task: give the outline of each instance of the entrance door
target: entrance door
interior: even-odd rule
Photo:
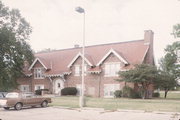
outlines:
[[[57,81],[56,79],[54,86],[55,90],[55,94],[57,94],[61,95],[61,91],[64,87],[64,81],[60,79],[58,79]]]

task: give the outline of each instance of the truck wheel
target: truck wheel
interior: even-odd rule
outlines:
[[[41,104],[41,107],[47,107],[48,103],[47,101],[43,101]]]
[[[14,108],[17,110],[21,110],[22,108],[22,104],[21,103],[17,103]]]

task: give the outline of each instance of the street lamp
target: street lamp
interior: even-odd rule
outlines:
[[[85,55],[85,49],[84,51],[85,47],[85,10],[84,9],[80,7],[76,7],[75,10],[76,11],[79,13],[83,13],[83,20],[84,18],[83,23],[83,39],[82,54],[82,73],[81,78],[82,76],[82,80],[81,83],[82,81],[81,86],[81,92],[79,100],[79,104],[80,108],[84,107],[85,106],[84,91],[84,71],[85,73],[84,66],[85,66],[84,63],[85,59],[84,61]]]

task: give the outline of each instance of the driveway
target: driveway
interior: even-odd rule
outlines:
[[[68,109],[57,107],[48,107],[46,108],[36,108],[28,109],[30,108],[23,109],[19,111],[13,110],[8,110],[8,111],[1,108],[0,109],[0,119],[3,120],[179,120],[180,118],[180,113],[166,112],[154,112],[134,111],[123,110],[113,111],[106,111],[102,109],[99,109],[85,108],[81,110],[79,109]]]

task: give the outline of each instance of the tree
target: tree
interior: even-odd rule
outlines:
[[[148,89],[150,85],[154,84],[157,78],[158,74],[157,68],[154,66],[146,64],[141,64],[139,65],[135,65],[135,68],[128,71],[123,71],[119,72],[120,79],[118,79],[118,81],[122,81],[129,82],[137,84],[140,84],[142,87],[143,94],[143,98],[147,98],[149,97],[148,94]]]
[[[178,37],[180,37],[180,24],[177,24],[173,26],[173,34],[175,38]]]
[[[159,73],[158,78],[156,82],[156,87],[159,88],[163,89],[165,91],[164,98],[168,97],[167,96],[168,91],[172,89],[177,85],[177,81],[175,80],[174,75],[167,73],[169,72],[159,71]]]
[[[168,45],[165,50],[166,53],[164,57],[162,59],[161,57],[160,64],[160,71],[161,69],[159,80],[160,82],[159,87],[165,90],[165,96],[164,96],[166,99],[168,91],[172,89],[177,85],[177,81],[180,77],[180,69],[179,71],[180,65],[178,64],[177,63],[177,50],[180,50],[180,42],[175,42],[171,45]]]
[[[27,62],[32,63],[33,55],[33,53],[27,41],[32,30],[29,24],[21,15],[19,11],[20,10],[14,9],[10,10],[9,8],[3,5],[1,1],[0,2],[0,91],[6,91],[11,90],[17,87],[17,83],[16,80],[23,75],[23,69],[24,61],[29,61]]]
[[[178,64],[177,63],[178,60],[177,55],[177,51],[180,50],[180,42],[176,41],[178,42],[174,42],[172,45],[168,45],[165,50],[166,53],[164,57],[162,59],[161,57],[160,64],[160,69],[165,72],[167,72],[172,75],[174,75],[175,79],[180,78],[180,69],[179,71],[180,65]]]

